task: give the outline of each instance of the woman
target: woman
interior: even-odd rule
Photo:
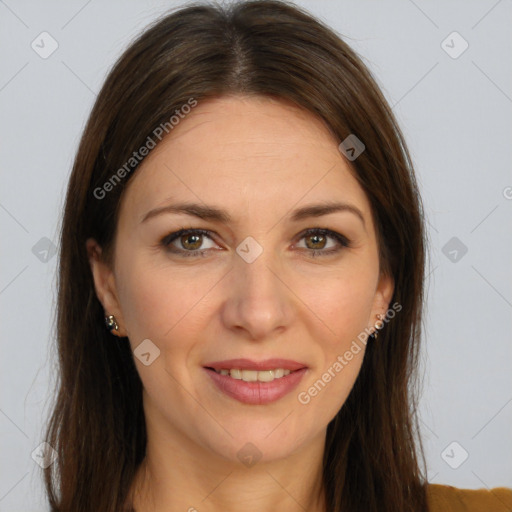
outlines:
[[[512,490],[473,491],[428,485],[416,417],[417,398],[413,387],[420,342],[426,244],[421,203],[408,151],[393,115],[370,73],[350,48],[329,29],[298,8],[274,1],[236,3],[226,8],[208,5],[188,6],[156,22],[127,49],[106,79],[84,132],[70,179],[62,227],[58,312],[58,342],[61,376],[58,397],[45,437],[59,456],[45,474],[50,504],[53,511],[246,510],[371,511],[488,510],[512,503]]]

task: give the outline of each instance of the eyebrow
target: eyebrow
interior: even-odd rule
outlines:
[[[211,206],[204,205],[196,203],[187,202],[183,203],[171,204],[153,209],[146,213],[141,219],[141,223],[162,214],[167,213],[184,214],[196,217],[205,220],[214,221],[226,224],[232,223],[232,218],[229,213],[224,210]],[[291,221],[297,222],[307,218],[318,217],[338,212],[349,212],[356,215],[362,222],[366,230],[365,220],[361,210],[355,206],[347,203],[339,202],[325,202],[323,203],[309,205],[298,209],[293,212],[290,218]]]

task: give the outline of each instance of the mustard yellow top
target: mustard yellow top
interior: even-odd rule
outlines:
[[[462,489],[446,485],[432,484],[427,485],[427,498],[430,512],[512,512],[512,488],[498,487],[490,489]]]

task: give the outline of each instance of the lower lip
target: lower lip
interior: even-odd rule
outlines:
[[[285,396],[298,386],[300,381],[307,370],[307,367],[294,371],[287,375],[269,382],[247,382],[224,375],[219,374],[213,370],[204,368],[208,374],[219,389],[227,395],[243,403],[255,405],[262,405],[274,402]]]

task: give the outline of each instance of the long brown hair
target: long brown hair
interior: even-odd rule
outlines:
[[[381,269],[394,276],[395,288],[392,300],[403,306],[399,314],[382,329],[377,341],[369,340],[361,371],[345,404],[328,426],[324,460],[324,481],[329,512],[397,512],[427,510],[425,491],[426,470],[416,414],[418,395],[417,382],[426,242],[421,201],[406,144],[392,112],[369,71],[352,49],[328,27],[292,4],[267,0],[227,5],[190,4],[159,19],[131,44],[110,72],[98,96],[83,133],[70,178],[61,229],[60,262],[58,279],[57,342],[59,369],[56,396],[45,438],[58,454],[56,462],[45,470],[45,483],[52,512],[116,512],[122,510],[136,471],[145,455],[146,437],[141,384],[127,339],[114,340],[104,325],[104,311],[96,296],[85,246],[86,238],[96,238],[110,263],[121,195],[137,168],[135,164],[102,198],[98,191],[145,143],[149,135],[192,98],[198,100],[230,94],[269,96],[291,101],[322,118],[340,142],[353,133],[365,144],[365,150],[352,164],[353,171],[370,202],[378,236]]]

